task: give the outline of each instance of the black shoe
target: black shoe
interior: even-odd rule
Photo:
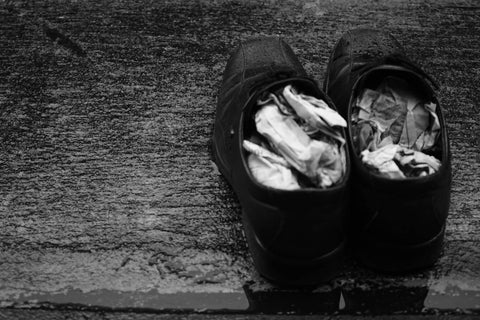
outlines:
[[[255,265],[260,274],[273,282],[288,285],[310,285],[329,280],[338,272],[343,258],[346,231],[345,222],[348,200],[349,157],[347,152],[346,172],[342,181],[333,187],[326,189],[309,188],[289,191],[265,187],[254,180],[247,166],[246,154],[242,147],[243,138],[249,136],[251,129],[249,125],[257,99],[263,92],[277,89],[291,83],[305,93],[324,100],[333,108],[331,102],[312,79],[308,78],[305,71],[289,46],[283,41],[277,38],[262,38],[244,42],[234,50],[226,66],[218,99],[213,139],[213,157],[220,171],[232,186],[241,204],[244,230]]]
[[[351,214],[353,241],[360,260],[366,265],[379,270],[390,272],[405,272],[430,266],[436,261],[441,252],[450,199],[451,173],[450,149],[443,112],[434,92],[435,82],[423,71],[408,59],[398,41],[392,35],[369,29],[360,29],[347,32],[337,43],[331,54],[324,85],[324,89],[348,124],[347,136],[352,162],[352,210]],[[366,88],[373,88],[387,76],[394,76],[407,81],[437,106],[436,111],[441,126],[440,135],[435,146],[434,156],[441,161],[441,166],[436,173],[422,177],[409,178],[402,180],[390,179],[373,173],[362,163],[358,150],[353,141],[352,118],[352,110],[357,96]]]

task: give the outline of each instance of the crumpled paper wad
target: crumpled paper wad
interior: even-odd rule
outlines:
[[[368,166],[375,169],[380,173],[391,178],[403,178],[415,176],[423,176],[437,172],[441,164],[439,160],[422,152],[409,149],[396,144],[386,144],[386,145],[374,151],[365,150],[361,152],[361,160]]]
[[[440,133],[440,125],[436,110],[436,105],[431,102],[425,102],[421,95],[403,79],[389,76],[374,90],[367,88],[357,97],[352,119],[353,141],[357,152],[361,153],[364,163],[390,178],[403,178],[413,176],[423,176],[437,171],[440,161],[431,156],[426,155],[423,151],[431,149],[435,144]]]
[[[259,108],[254,117],[257,132],[268,141],[271,151],[264,147],[247,140],[243,143],[244,149],[249,152],[248,163],[251,171],[258,181],[271,187],[289,190],[301,187],[296,176],[300,174],[308,178],[313,185],[323,188],[327,188],[340,180],[346,171],[346,155],[344,149],[344,140],[337,127],[346,127],[346,121],[323,101],[297,92],[291,85],[287,85],[281,92],[280,96],[271,93],[262,100],[258,101]]]

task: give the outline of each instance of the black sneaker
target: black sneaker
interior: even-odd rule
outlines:
[[[325,100],[330,107],[334,108],[332,103],[312,79],[307,76],[305,71],[289,46],[283,41],[277,38],[261,38],[244,42],[234,50],[226,66],[217,105],[213,139],[213,157],[220,171],[232,186],[241,204],[243,225],[255,266],[261,275],[273,282],[286,285],[312,285],[329,280],[337,273],[342,262],[346,232],[345,222],[348,200],[349,157],[346,146],[346,171],[342,180],[328,189],[308,188],[288,191],[267,187],[254,180],[247,165],[246,153],[242,147],[243,140],[250,135],[253,110],[260,95],[266,91],[270,92],[291,84],[304,93]]]
[[[351,216],[353,241],[360,260],[366,265],[379,270],[390,272],[404,272],[431,266],[437,259],[441,252],[450,200],[451,172],[450,151],[444,116],[434,90],[436,84],[424,71],[407,58],[402,47],[394,37],[385,33],[369,29],[356,29],[348,32],[338,41],[331,54],[324,85],[325,92],[332,99],[340,113],[348,122],[347,138],[352,159],[352,209]],[[439,135],[431,152],[441,163],[440,168],[435,173],[420,177],[408,177],[404,179],[392,179],[373,172],[362,163],[359,149],[355,139],[352,116],[357,97],[367,88],[374,88],[385,79],[392,76],[405,81],[421,93],[422,97],[436,104],[436,112],[440,126]]]

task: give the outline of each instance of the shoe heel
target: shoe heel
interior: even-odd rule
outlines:
[[[372,241],[360,243],[356,250],[358,260],[366,266],[376,270],[388,273],[404,273],[423,269],[432,266],[437,260],[441,254],[443,246],[443,242],[445,231],[445,225],[440,232],[430,240],[420,244],[406,246],[402,246],[382,243],[381,241]]]
[[[254,264],[258,272],[269,281],[276,284],[295,287],[300,286],[312,286],[321,283],[327,282],[337,275],[344,261],[345,241],[340,244],[337,248],[322,256],[311,259],[303,259],[283,257],[274,254],[262,246],[254,234],[249,231],[253,228],[245,228],[246,237]]]

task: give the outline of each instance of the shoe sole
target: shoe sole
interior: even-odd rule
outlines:
[[[268,250],[261,244],[249,225],[245,218],[245,213],[242,212],[243,221],[245,233],[254,264],[258,272],[270,282],[286,286],[312,286],[321,283],[327,282],[338,275],[340,268],[344,262],[346,242],[345,240],[337,247],[333,250],[321,256],[310,259],[301,258],[283,257],[275,254]]]
[[[211,156],[214,163],[216,164],[217,168],[222,175],[227,181],[230,185],[232,185],[230,179],[230,178],[227,174],[227,172],[221,161],[219,156],[218,153],[215,141],[212,138],[211,144],[211,148],[212,148],[211,152]]]
[[[358,260],[366,266],[375,270],[387,273],[404,273],[411,272],[432,266],[438,259],[441,254],[443,246],[443,242],[445,231],[445,224],[439,233],[429,240],[419,244],[407,246],[402,246],[373,241],[365,242],[360,242],[359,246],[355,249]]]

